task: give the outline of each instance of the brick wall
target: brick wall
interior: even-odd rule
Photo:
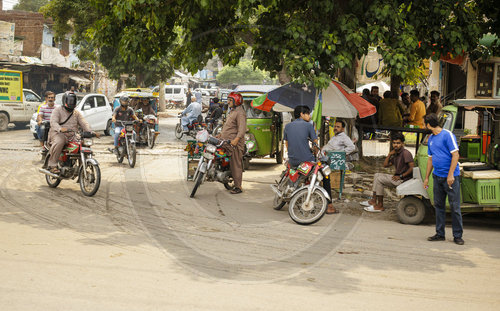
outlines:
[[[15,36],[24,37],[23,48],[23,55],[41,58],[41,52],[40,47],[42,43],[43,31],[43,24],[52,24],[52,20],[46,20],[41,13],[20,11],[0,11],[0,20],[12,23],[15,23]]]

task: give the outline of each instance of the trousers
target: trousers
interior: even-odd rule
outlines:
[[[460,203],[460,177],[456,176],[451,188],[448,185],[446,177],[440,177],[433,174],[434,186],[433,185],[434,205],[436,213],[436,234],[444,237],[445,235],[446,209],[445,211],[446,198],[447,196],[450,206],[451,215],[452,221],[452,226],[453,236],[456,238],[461,238],[463,233],[463,227]]]
[[[60,155],[64,147],[68,142],[68,140],[65,134],[61,133],[56,133],[51,137],[50,146],[50,157],[48,163],[48,167],[53,167],[57,166],[57,162]]]
[[[375,173],[372,190],[374,192],[375,192],[377,196],[383,196],[384,194],[384,188],[394,188],[398,186],[402,183],[403,183],[403,180],[394,181],[392,178],[394,176],[390,174],[379,173]]]
[[[230,158],[230,166],[231,172],[234,182],[235,189],[236,188],[242,189],[242,184],[243,162],[243,150],[242,150],[237,146],[232,149],[232,154]]]

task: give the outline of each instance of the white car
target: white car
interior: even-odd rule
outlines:
[[[185,106],[186,102],[186,97],[188,90],[187,86],[183,85],[165,85],[165,101],[168,102],[174,102],[179,104],[183,106]],[[158,96],[159,94],[159,85],[152,89],[153,95]]]
[[[80,112],[89,124],[93,131],[103,131],[108,136],[110,132],[112,113],[112,108],[105,96],[101,94],[91,93],[76,93],[77,99],[77,105],[75,109]],[[36,127],[37,111],[32,116],[30,122],[30,129],[36,139],[37,138]],[[62,103],[62,97],[64,93],[60,93],[56,95],[55,105],[59,107]]]

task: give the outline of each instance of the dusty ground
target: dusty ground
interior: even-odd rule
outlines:
[[[0,134],[0,310],[274,310],[391,309],[498,310],[500,283],[495,277],[500,267],[499,218],[480,216],[465,216],[465,246],[458,246],[451,242],[451,229],[447,229],[448,241],[431,243],[424,239],[434,233],[433,225],[407,226],[396,222],[392,208],[381,214],[366,214],[356,202],[362,194],[352,193],[347,202],[337,203],[343,213],[325,217],[315,225],[305,227],[294,224],[285,210],[278,212],[271,209],[272,194],[269,186],[279,174],[282,167],[271,160],[255,161],[244,175],[244,193],[238,196],[229,195],[220,183],[208,183],[202,185],[195,199],[188,198],[193,183],[185,181],[186,160],[182,150],[186,142],[174,140],[172,132],[176,119],[163,119],[159,145],[152,150],[141,149],[137,167],[131,170],[126,164],[118,164],[113,156],[105,151],[111,140],[108,136],[98,141],[94,149],[102,170],[102,185],[95,197],[83,197],[76,183],[64,180],[56,190],[48,188],[43,177],[37,170],[39,157],[30,133],[24,129]]]

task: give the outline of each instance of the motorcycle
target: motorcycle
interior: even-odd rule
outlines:
[[[63,179],[74,179],[78,177],[77,181],[83,194],[87,196],[93,196],[98,191],[101,180],[101,176],[99,164],[93,157],[93,153],[91,148],[95,134],[88,132],[84,132],[79,136],[75,135],[64,148],[58,160],[57,166],[60,172],[59,174],[51,173],[47,168],[50,155],[50,151],[46,156],[42,167],[38,170],[45,175],[47,184],[52,188],[56,188]]]
[[[190,124],[188,124],[188,132],[184,132],[182,126],[181,120],[182,116],[181,114],[178,115],[179,121],[176,126],[175,131],[175,135],[177,139],[181,139],[182,138],[184,134],[188,135],[194,138],[196,138],[196,134],[207,127],[205,123],[202,122],[203,119],[201,115],[199,116],[197,120],[194,121]]]
[[[136,121],[116,121],[121,124],[122,128],[118,142],[118,151],[116,155],[118,163],[122,163],[124,158],[127,157],[129,166],[132,168],[136,165],[136,143],[135,138],[136,134],[133,126]]]
[[[193,198],[200,185],[202,184],[204,180],[211,181],[217,181],[224,184],[225,188],[229,190],[233,188],[234,184],[230,168],[229,161],[230,156],[224,148],[223,149],[224,144],[229,144],[230,140],[220,140],[212,136],[209,136],[205,144],[204,150],[200,159],[196,170],[193,177],[195,184],[192,190],[190,197]]]
[[[147,144],[151,150],[154,146],[157,134],[155,130],[155,126],[157,122],[157,118],[153,115],[143,115],[142,109],[136,110],[136,114],[141,121],[138,125],[138,129],[137,132],[139,133],[138,138],[138,143],[142,143]]]
[[[329,176],[331,172],[329,165],[330,161],[329,157],[318,151],[317,158],[318,162],[303,162],[297,167],[292,167],[287,161],[286,168],[281,174],[280,179],[275,185],[271,185],[271,188],[275,194],[273,205],[274,210],[279,210],[288,202],[289,206],[288,212],[293,221],[301,225],[307,225],[312,224],[320,220],[325,214],[327,207],[327,203],[330,198],[327,192],[320,184],[324,177]],[[314,143],[312,144],[317,147]]]

